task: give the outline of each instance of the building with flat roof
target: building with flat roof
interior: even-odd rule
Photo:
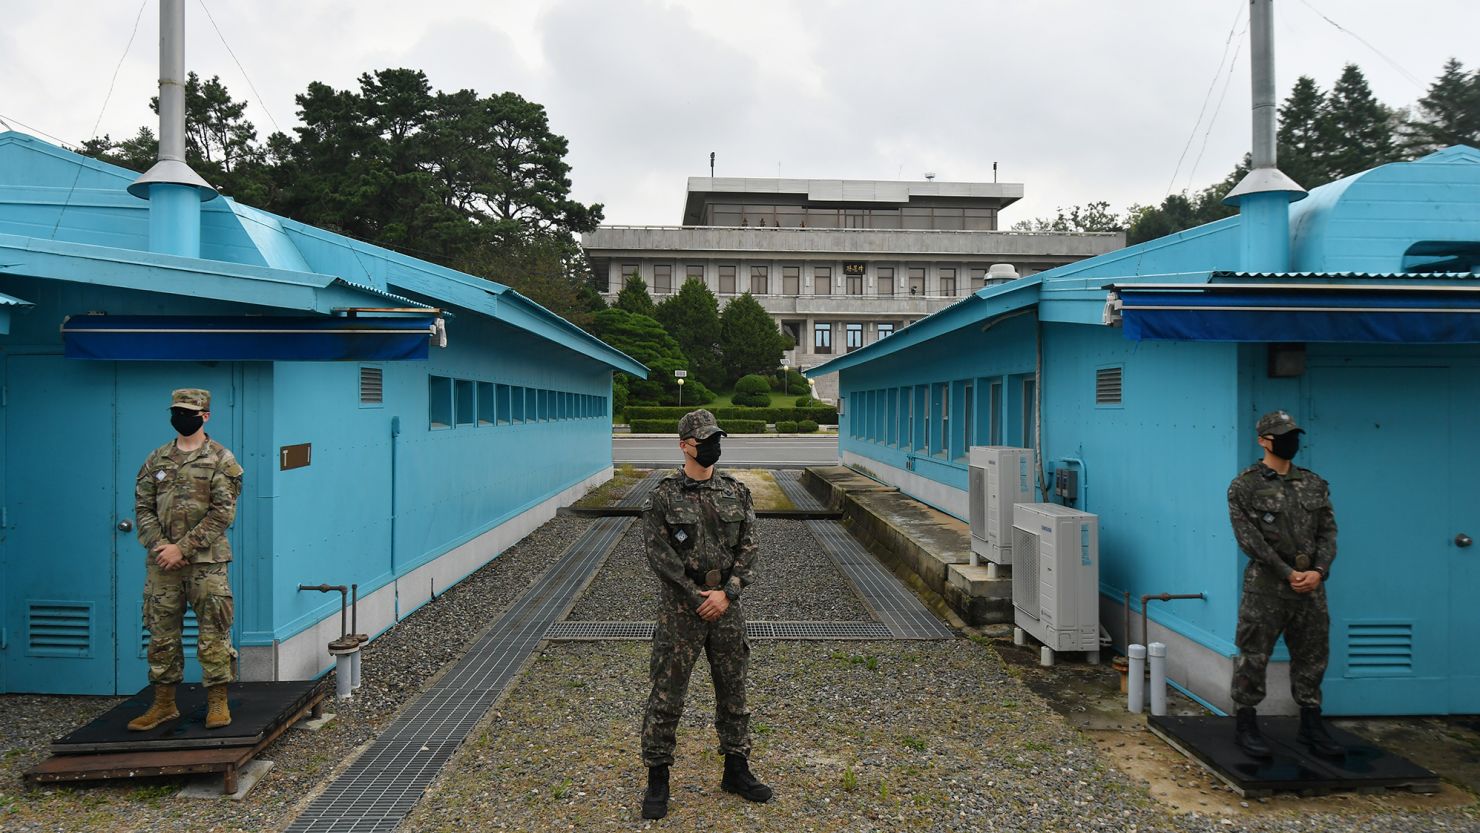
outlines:
[[[998,231],[998,213],[1024,195],[1021,183],[693,177],[688,180],[681,226],[604,226],[584,235],[581,241],[608,302],[614,299],[629,274],[640,275],[658,302],[677,291],[688,278],[702,280],[724,303],[744,292],[752,294],[797,346],[784,356],[789,367],[811,367],[887,337],[918,320],[951,305],[988,284],[1032,274],[1123,247],[1122,233],[1039,233]],[[836,376],[818,380],[819,396],[836,397]]]

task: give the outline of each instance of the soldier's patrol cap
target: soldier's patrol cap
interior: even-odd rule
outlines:
[[[704,440],[716,434],[727,437],[727,432],[720,429],[714,416],[711,412],[705,409],[699,409],[686,414],[679,420],[678,431],[680,439],[693,438],[699,440]]]
[[[210,411],[210,395],[209,391],[202,389],[187,388],[185,389],[177,389],[172,392],[171,408],[183,408],[196,411]]]
[[[1267,413],[1260,418],[1256,426],[1256,434],[1261,437],[1271,435],[1278,436],[1294,431],[1303,433],[1304,429],[1300,428],[1287,412],[1281,410]]]

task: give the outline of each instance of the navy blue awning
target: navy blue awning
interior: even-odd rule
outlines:
[[[204,361],[275,360],[290,361],[386,361],[427,359],[436,321],[434,316],[374,317],[175,316],[77,315],[69,317],[61,326],[67,358],[118,360],[181,360]]]
[[[1480,286],[1383,286],[1336,284],[1303,285],[1166,284],[1114,286],[1126,338],[1133,340],[1167,340],[1252,342],[1457,343],[1480,343]]]

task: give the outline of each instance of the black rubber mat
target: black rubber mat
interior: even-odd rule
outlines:
[[[1147,719],[1150,730],[1183,753],[1197,760],[1241,795],[1258,796],[1281,792],[1314,793],[1392,788],[1408,789],[1417,792],[1435,792],[1439,786],[1439,776],[1358,736],[1327,723],[1332,738],[1348,750],[1341,760],[1316,757],[1297,738],[1299,719],[1295,717],[1260,717],[1260,731],[1273,752],[1268,760],[1249,757],[1234,744],[1234,717],[1202,717],[1152,716]]]
[[[205,729],[206,695],[203,687],[197,684],[178,686],[175,699],[181,716],[148,731],[139,732],[127,730],[127,723],[147,711],[153,700],[153,687],[146,688],[84,726],[53,742],[51,748],[56,754],[253,746],[298,711],[322,682],[315,680],[302,681],[233,683],[228,688],[228,701],[233,723],[220,729]]]

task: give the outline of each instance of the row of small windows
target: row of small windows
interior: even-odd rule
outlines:
[[[891,266],[873,266],[874,294],[884,297],[900,295],[923,296],[927,294],[927,267],[909,267],[899,270]],[[771,295],[775,289],[771,280],[771,266],[762,264],[748,265],[747,283],[740,283],[741,267],[730,263],[717,266],[718,295],[732,295],[748,292],[753,295]],[[837,276],[833,266],[812,266],[812,295],[865,295],[865,271],[849,269]],[[988,272],[987,267],[970,267],[966,270],[967,282],[964,287],[957,281],[961,271],[954,267],[940,267],[935,270],[936,281],[931,297],[955,297],[960,289],[969,293],[984,286]],[[654,294],[673,294],[681,283],[675,285],[675,267],[671,264],[653,264],[649,289]],[[802,295],[803,266],[782,266],[779,294],[793,296]],[[684,280],[705,281],[705,267],[701,264],[685,265]],[[623,285],[629,277],[642,275],[638,264],[630,263],[620,267]]]
[[[440,376],[428,376],[429,428],[436,430],[465,426],[490,426],[565,420],[602,418],[607,416],[607,398],[602,396]]]
[[[980,378],[853,392],[848,395],[846,408],[849,434],[854,439],[898,448],[906,451],[960,462],[966,460],[970,446],[1007,444],[1036,448],[1036,382],[1031,374]]]
[[[830,229],[949,230],[990,231],[996,229],[996,208],[935,207],[917,206],[888,209],[828,208],[764,204],[712,204],[706,207],[705,224],[711,226],[740,227],[789,227]]]
[[[813,353],[828,354],[833,352],[833,331],[836,324],[825,322],[813,322]],[[850,352],[864,346],[865,326],[862,322],[843,322],[845,352]],[[896,325],[892,322],[880,322],[875,325],[876,331],[876,340],[881,340],[895,333]]]

